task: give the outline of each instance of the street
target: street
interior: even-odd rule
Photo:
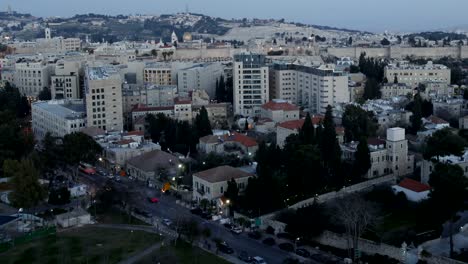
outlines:
[[[248,237],[246,233],[236,235],[219,223],[211,220],[204,219],[197,215],[192,214],[189,209],[176,203],[176,197],[162,193],[159,189],[146,187],[142,182],[129,180],[128,178],[122,177],[120,182],[112,180],[115,189],[119,192],[128,192],[130,196],[129,202],[132,208],[136,208],[150,212],[154,219],[160,224],[162,219],[168,218],[175,224],[183,219],[193,219],[198,222],[201,228],[208,227],[211,231],[211,238],[218,238],[228,243],[234,250],[233,257],[237,257],[237,254],[242,251],[246,252],[251,256],[259,256],[265,259],[267,263],[280,264],[289,257],[300,259],[302,258],[294,254],[283,251],[276,246],[269,246],[262,243],[263,239],[257,240]],[[102,186],[106,183],[108,179],[100,175],[87,175],[79,172],[79,177],[87,182],[92,182],[97,187]],[[160,200],[156,203],[150,203],[147,197],[156,197]],[[307,263],[318,263],[309,259]]]

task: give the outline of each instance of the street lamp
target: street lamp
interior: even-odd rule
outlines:
[[[229,206],[230,203],[230,200],[228,200],[230,199],[226,200],[226,202]]]

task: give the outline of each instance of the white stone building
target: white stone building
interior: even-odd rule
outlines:
[[[451,79],[450,69],[444,65],[438,64],[434,64],[430,61],[425,65],[415,65],[409,64],[405,62],[400,62],[396,64],[391,64],[387,65],[384,69],[384,75],[389,82],[393,82],[396,76],[399,83],[403,83],[407,84],[412,87],[417,87],[421,83],[431,81],[443,82],[450,85]]]
[[[188,96],[190,92],[197,90],[202,90],[206,91],[211,98],[215,98],[216,88],[216,83],[224,73],[224,66],[220,63],[203,63],[201,64],[196,64],[190,67],[185,68],[181,69],[177,72],[177,80],[178,92],[183,96]]]
[[[40,60],[21,60],[15,63],[14,83],[21,93],[31,98],[31,99],[35,99],[41,90],[45,87],[50,88],[50,77],[53,71],[51,66],[44,61]]]
[[[78,131],[86,126],[87,122],[85,108],[83,100],[52,100],[50,101],[40,101],[32,103],[32,127],[34,134],[37,139],[42,139],[48,131],[54,136],[61,137],[66,135]]]
[[[387,136],[386,140],[372,138],[368,139],[368,143],[371,159],[371,167],[367,173],[366,178],[373,178],[391,174],[398,176],[404,176],[413,173],[414,167],[414,155],[408,154],[408,142],[405,136],[405,129],[397,127],[387,129]],[[357,148],[358,143],[356,142],[346,143],[341,145],[343,158],[347,160],[354,160],[354,156]]]
[[[383,99],[387,100],[397,96],[405,96],[409,94],[413,95],[414,91],[413,88],[404,83],[386,83],[381,86],[380,92],[381,90],[381,99]]]
[[[260,106],[269,100],[269,83],[268,78],[269,70],[265,62],[265,56],[260,54],[248,53],[244,53],[240,54],[234,55],[233,73],[234,109],[235,114],[247,116],[253,116],[259,114]]]
[[[85,97],[87,117],[87,123],[89,127],[98,127],[104,130],[111,131],[119,131],[123,130],[122,90],[122,79],[117,69],[112,66],[102,66],[96,67],[87,67],[85,77]]]
[[[274,122],[277,123],[292,120],[296,120],[300,117],[299,114],[299,108],[296,106],[284,100],[274,99],[261,106],[261,111],[260,118],[266,118],[270,119]]]

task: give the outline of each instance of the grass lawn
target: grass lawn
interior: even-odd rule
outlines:
[[[51,236],[33,241],[13,248],[4,253],[0,254],[1,264],[20,263],[116,263],[146,248],[160,240],[158,236],[153,234],[140,231],[133,231],[102,228],[90,227],[83,227],[59,233],[55,236]]]
[[[88,211],[93,217],[97,213],[97,221],[98,223],[109,224],[122,224],[143,225],[148,225],[148,224],[132,216],[129,216],[126,212],[122,212],[115,208],[111,208],[104,210],[98,207],[95,213],[94,207],[89,207]]]
[[[186,243],[183,243],[179,241],[176,247],[172,245],[167,245],[154,252],[138,263],[138,264],[151,263],[171,264],[175,263],[182,264],[226,264],[230,263],[226,261],[213,254],[211,254],[197,247],[193,246],[193,247]]]

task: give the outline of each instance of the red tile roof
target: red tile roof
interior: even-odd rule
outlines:
[[[443,119],[433,115],[432,115],[428,117],[428,120],[432,122],[434,124],[449,124],[449,122],[448,122]]]
[[[259,144],[253,138],[246,136],[240,133],[234,132],[232,132],[231,135],[225,135],[224,138],[225,141],[234,141],[240,143],[245,146],[248,147],[258,146],[257,145]]]
[[[378,138],[368,138],[367,141],[369,145],[379,146],[380,145],[385,145],[386,141]]]
[[[142,131],[129,131],[131,132],[127,132],[126,135],[127,136],[143,136],[144,134],[144,132]]]
[[[282,102],[270,101],[262,105],[262,108],[265,109],[275,111],[280,110],[287,111],[291,111],[298,110],[300,109],[296,106],[287,102]]]
[[[188,98],[180,98],[178,97],[174,99],[174,103],[177,104],[190,104],[193,102]]]
[[[302,128],[305,119],[301,119],[297,120],[292,120],[283,122],[278,124],[278,126],[288,129],[292,130],[296,130]],[[323,117],[321,116],[312,116],[311,119],[313,125],[317,125],[322,121]]]
[[[114,142],[118,145],[126,145],[130,143],[135,142],[133,139],[123,139],[125,140],[121,140],[117,142]]]
[[[406,189],[416,192],[422,192],[430,190],[431,188],[430,186],[419,182],[408,178],[403,179],[398,185],[399,186]]]

